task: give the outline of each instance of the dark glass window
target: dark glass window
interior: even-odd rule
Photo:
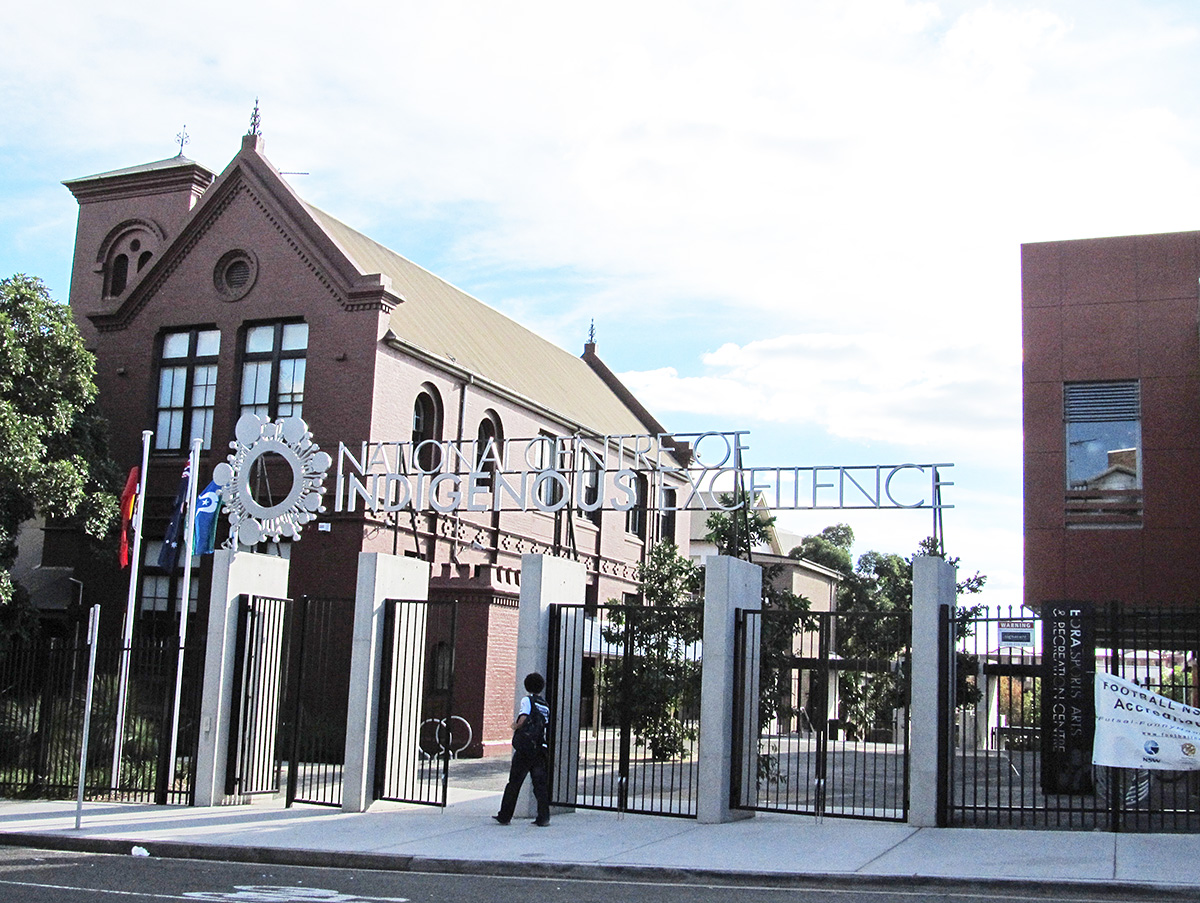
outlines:
[[[601,519],[601,509],[598,503],[600,497],[602,474],[601,463],[599,459],[585,450],[580,452],[582,458],[581,465],[581,500],[584,515],[595,524],[599,524]]]
[[[636,500],[634,505],[626,511],[626,532],[635,535],[644,540],[646,540],[648,486],[646,476],[640,473],[636,475]]]
[[[541,433],[533,445],[532,458],[535,474],[550,471],[561,473],[563,450],[557,436],[549,433]],[[547,477],[538,484],[538,499],[543,506],[551,508],[560,504],[563,499],[563,482],[553,477]]]
[[[678,493],[676,489],[670,488],[663,488],[662,493],[663,508],[661,512],[660,529],[660,539],[676,543],[677,515]]]
[[[1067,490],[1076,492],[1141,489],[1140,384],[1136,381],[1100,383],[1076,383],[1064,385],[1064,399]]]
[[[481,473],[479,485],[490,488],[499,465],[503,440],[503,432],[499,417],[494,411],[488,411],[479,424],[476,437],[475,470]]]
[[[112,261],[110,273],[110,295],[114,297],[121,295],[126,289],[128,281],[129,259],[126,254],[119,254]]]
[[[441,409],[440,398],[434,388],[427,385],[418,395],[414,403],[412,437],[412,445],[417,467],[423,472],[434,473],[441,463],[441,449],[437,444],[441,439]]]

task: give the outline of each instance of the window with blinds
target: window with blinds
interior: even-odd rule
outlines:
[[[1106,382],[1070,383],[1064,385],[1064,406],[1066,461],[1067,522],[1080,524],[1140,524],[1142,514],[1141,479],[1142,470],[1140,384],[1137,380]]]

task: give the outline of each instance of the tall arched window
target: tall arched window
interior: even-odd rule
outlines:
[[[421,470],[428,473],[434,472],[441,465],[441,450],[436,443],[440,443],[442,424],[442,408],[439,394],[433,386],[426,384],[418,394],[414,404],[413,417],[412,440],[413,450],[416,466]]]
[[[638,473],[636,477],[636,503],[626,511],[626,532],[635,535],[644,540],[646,539],[648,494],[648,483],[644,474]]]
[[[494,410],[488,410],[479,424],[477,432],[475,459],[475,470],[482,474],[479,480],[479,485],[488,488],[492,487],[494,475],[500,467],[502,457],[503,429],[499,416]]]
[[[113,259],[109,271],[110,285],[108,294],[114,297],[120,296],[125,290],[128,281],[129,259],[126,254],[118,254]]]

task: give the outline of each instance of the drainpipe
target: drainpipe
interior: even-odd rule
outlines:
[[[467,374],[461,383],[459,393],[460,399],[458,415],[456,444],[461,454],[463,444],[465,417],[465,407],[467,391],[467,387],[473,383],[473,376]],[[451,558],[454,563],[458,564],[458,554],[459,544],[458,535],[461,516],[457,507],[452,515],[453,531],[451,541]]]

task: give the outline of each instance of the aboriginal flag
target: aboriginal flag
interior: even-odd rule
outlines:
[[[132,523],[133,513],[136,505],[140,478],[140,469],[137,465],[130,469],[120,500],[120,528],[119,563],[121,568],[127,567],[129,563],[129,546],[132,529]]]

